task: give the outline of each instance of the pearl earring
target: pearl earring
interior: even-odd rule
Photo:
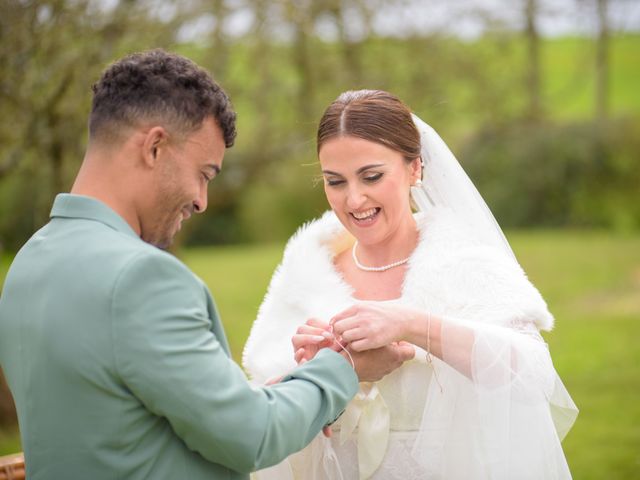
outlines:
[[[421,188],[423,184],[422,180],[421,179],[417,179],[414,184],[415,187]]]

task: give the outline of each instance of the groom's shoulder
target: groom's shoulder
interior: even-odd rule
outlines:
[[[120,268],[126,272],[140,269],[149,271],[150,275],[162,273],[168,274],[193,277],[194,275],[186,265],[174,255],[166,251],[152,245],[142,240],[129,237],[121,240],[117,255],[121,256]]]
[[[160,280],[166,275],[189,277],[193,276],[189,269],[175,256],[144,241],[138,237],[111,228],[105,225],[95,222],[88,222],[85,228],[67,235],[68,242],[63,248],[67,250],[67,255],[81,257],[70,261],[74,263],[83,263],[87,269],[104,276],[103,280],[108,283],[129,275],[146,275],[148,281],[155,281]],[[78,252],[71,252],[75,247]]]

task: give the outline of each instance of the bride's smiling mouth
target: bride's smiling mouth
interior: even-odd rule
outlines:
[[[366,210],[355,212],[349,212],[349,214],[355,223],[361,225],[365,225],[371,223],[376,219],[378,215],[381,210],[382,209],[378,207],[374,207]]]

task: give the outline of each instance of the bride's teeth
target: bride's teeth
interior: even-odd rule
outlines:
[[[373,208],[364,212],[353,212],[352,214],[356,219],[360,220],[373,216],[376,212],[376,210],[377,209]]]

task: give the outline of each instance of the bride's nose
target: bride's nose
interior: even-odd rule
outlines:
[[[360,208],[365,203],[367,198],[365,194],[362,189],[357,186],[350,186],[347,193],[347,207],[354,210]]]

